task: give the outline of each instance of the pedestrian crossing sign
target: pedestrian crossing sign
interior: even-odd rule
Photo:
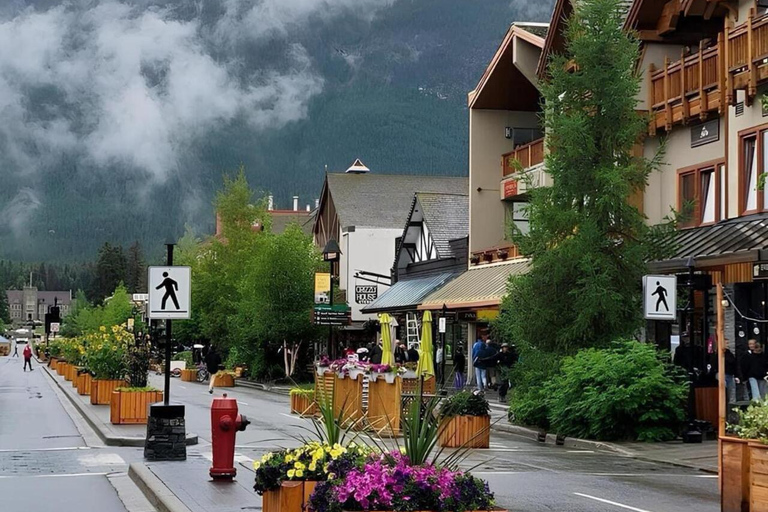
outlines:
[[[151,266],[148,271],[148,280],[149,296],[147,312],[150,319],[189,319],[191,314],[191,269],[187,266]]]
[[[677,317],[677,306],[676,302],[677,294],[677,277],[673,275],[645,275],[643,279],[644,313],[644,318],[652,320],[675,320]]]

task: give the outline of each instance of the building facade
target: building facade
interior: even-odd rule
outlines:
[[[35,287],[25,287],[21,290],[10,290],[6,291],[10,316],[13,323],[17,325],[32,321],[35,322],[43,322],[45,318],[45,314],[49,312],[50,307],[56,305],[60,306],[60,314],[62,318],[68,313],[72,300],[72,291],[40,291]]]

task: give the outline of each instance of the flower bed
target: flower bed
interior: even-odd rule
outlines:
[[[490,440],[490,405],[484,397],[468,391],[464,391],[451,396],[443,405],[440,411],[441,419],[439,437],[439,443],[441,447],[489,448]]]

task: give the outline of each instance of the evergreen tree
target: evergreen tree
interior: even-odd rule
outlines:
[[[99,256],[96,266],[96,277],[94,285],[92,289],[92,299],[96,302],[100,302],[112,294],[119,284],[125,282],[126,278],[126,268],[127,264],[125,255],[122,246],[114,246],[107,242],[103,245],[99,251]]]
[[[147,293],[147,269],[140,243],[137,240],[128,250],[126,273],[126,287],[129,293]]]
[[[646,259],[655,246],[651,240],[654,229],[647,226],[643,215],[628,200],[643,190],[650,172],[657,168],[659,156],[650,161],[634,155],[633,150],[647,128],[646,120],[636,112],[640,81],[635,65],[640,52],[638,42],[622,30],[622,14],[617,0],[587,0],[579,3],[566,28],[566,53],[553,58],[549,66],[550,78],[543,87],[547,142],[546,170],[552,176],[553,186],[532,189],[528,209],[530,231],[526,235],[511,227],[513,240],[531,261],[530,273],[512,280],[499,325],[508,337],[525,346],[559,354],[571,354],[584,347],[605,346],[612,340],[633,334],[641,322],[641,278],[646,272]]]
[[[10,314],[6,291],[7,289],[5,282],[1,277],[0,279],[0,328],[4,324],[10,324],[11,322]],[[1,330],[0,334],[2,334]]]

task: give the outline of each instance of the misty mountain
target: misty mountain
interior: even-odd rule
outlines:
[[[512,20],[547,21],[553,0],[347,0],[5,0],[0,7],[0,257],[29,260],[82,260],[92,258],[103,241],[125,244],[139,239],[150,254],[160,254],[162,242],[181,235],[186,224],[203,234],[213,230],[212,200],[224,174],[243,165],[253,188],[274,194],[278,208],[288,208],[295,193],[302,206],[315,203],[326,169],[343,170],[358,156],[373,172],[460,175],[467,174],[467,92],[473,88]]]

